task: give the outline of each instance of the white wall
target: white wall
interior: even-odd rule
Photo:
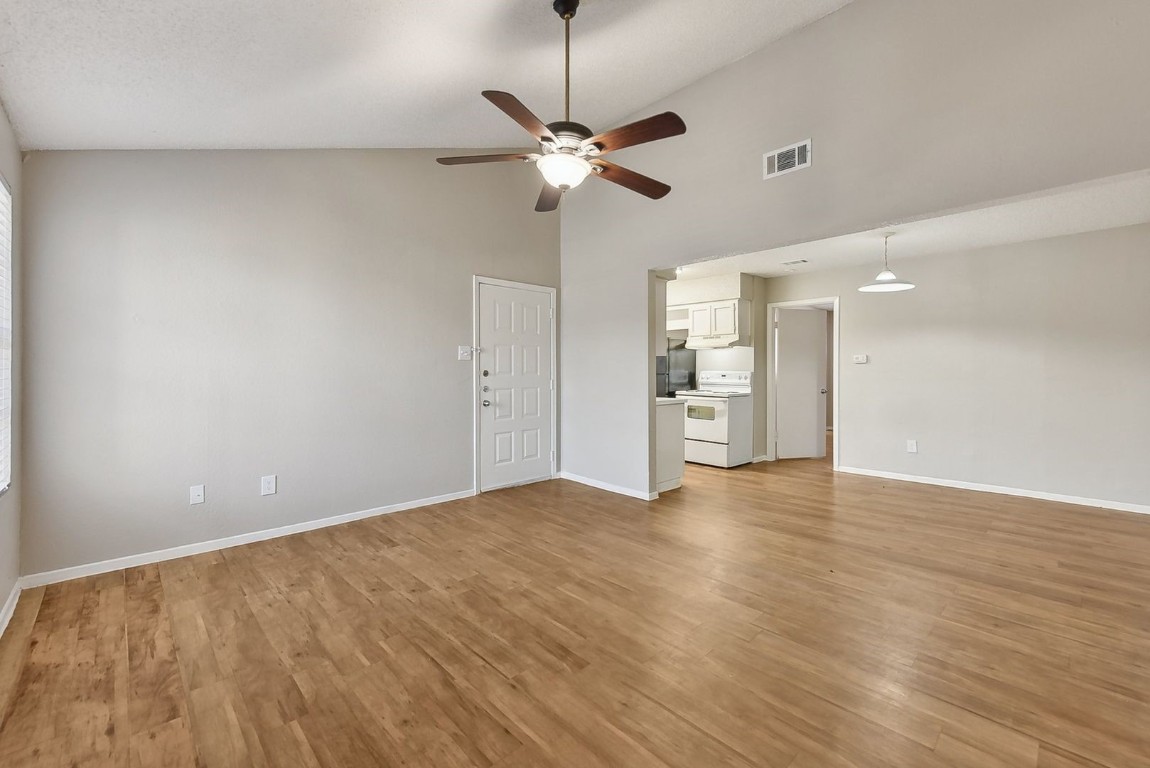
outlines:
[[[673,306],[741,298],[752,299],[754,276],[736,273],[699,278],[679,277],[669,283],[667,289],[667,306]]]
[[[901,261],[897,273],[919,286],[902,294],[860,294],[856,288],[873,278],[873,266],[767,280],[770,302],[840,295],[840,465],[851,467],[1138,505],[1150,505],[1150,478],[1144,466],[1150,453],[1150,305],[1144,298],[1150,279],[1150,225]],[[871,361],[865,365],[851,364],[852,355],[866,353]],[[918,440],[918,454],[906,453],[906,439]]]
[[[23,572],[34,573],[467,490],[472,487],[472,368],[456,359],[456,347],[472,339],[472,277],[473,273],[548,285],[558,283],[558,216],[536,214],[537,175],[517,165],[443,169],[430,151],[33,152],[25,166],[27,253],[25,283],[27,309],[25,515]],[[279,494],[260,498],[259,477],[276,473]],[[188,486],[205,482],[208,503],[188,506]]]
[[[719,349],[705,349],[696,351],[696,371],[727,370],[754,371],[754,347],[730,347]]]
[[[21,278],[23,229],[20,221],[24,206],[22,190],[22,164],[20,151],[6,115],[0,107],[0,174],[12,190],[14,238],[12,283],[14,300],[13,315],[14,328],[13,371],[12,479],[10,487],[0,498],[0,611],[9,596],[20,573],[21,496],[22,492],[21,472],[23,467],[21,440],[21,376],[22,326],[21,315],[22,303]]]
[[[638,491],[649,487],[648,371],[647,270],[875,228],[884,224],[1150,167],[1150,91],[1143,82],[1150,60],[1143,33],[1150,23],[1150,4],[1137,0],[967,0],[959,4],[948,0],[861,0],[639,112],[637,118],[669,108],[681,113],[689,129],[685,136],[626,150],[611,159],[672,184],[672,194],[657,203],[609,184],[594,182],[566,197],[563,212],[562,460],[565,471]],[[761,153],[809,136],[814,140],[813,168],[765,182],[761,178]],[[597,395],[596,381],[605,369],[619,382],[608,401]]]

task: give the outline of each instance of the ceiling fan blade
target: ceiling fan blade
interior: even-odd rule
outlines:
[[[668,194],[672,190],[669,185],[610,162],[602,159],[590,159],[592,165],[602,169],[597,175],[601,178],[607,180],[653,199],[660,199]]]
[[[674,112],[666,112],[636,122],[613,129],[591,137],[582,142],[582,147],[586,148],[592,145],[599,145],[601,154],[686,133],[685,122]]]
[[[547,212],[557,210],[562,197],[563,191],[544,182],[544,185],[535,208],[536,212]]]
[[[529,132],[537,141],[558,144],[558,140],[549,128],[512,94],[500,91],[486,90],[481,94]]]
[[[437,158],[438,163],[444,165],[454,165],[511,161],[527,161],[536,159],[540,156],[536,154],[527,152],[519,154],[500,154],[469,156],[465,156],[445,157]]]

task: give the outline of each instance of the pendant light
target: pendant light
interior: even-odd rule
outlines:
[[[859,292],[876,293],[907,291],[915,288],[915,284],[898,278],[888,267],[888,243],[891,233],[884,235],[884,254],[883,269],[872,282],[858,288]]]

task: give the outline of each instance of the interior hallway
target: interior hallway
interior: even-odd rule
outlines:
[[[1150,623],[1150,517],[854,476],[835,476],[828,461],[807,460],[724,470],[691,465],[686,486],[650,504],[557,480],[276,540],[27,591],[0,648],[0,690],[15,693],[0,705],[0,763],[11,768],[70,765],[471,766],[917,766],[1144,766],[1150,751]]]

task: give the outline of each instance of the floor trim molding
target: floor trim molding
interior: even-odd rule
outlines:
[[[2,637],[15,611],[23,586],[19,578],[13,585],[12,589],[6,601],[0,611],[0,637]]]
[[[602,490],[646,501],[651,501],[657,499],[659,495],[658,493],[648,493],[596,480],[564,471],[559,473],[559,478],[568,480]]]
[[[93,563],[22,576],[17,583],[17,590],[41,586],[179,558],[281,537],[369,518],[475,496],[475,490],[468,490],[374,508],[366,510],[228,537],[112,559]]]
[[[840,466],[836,471],[850,474],[939,486],[1022,497],[1143,514],[1150,514],[1150,505],[1145,505],[1075,496],[993,485],[946,479]]]

